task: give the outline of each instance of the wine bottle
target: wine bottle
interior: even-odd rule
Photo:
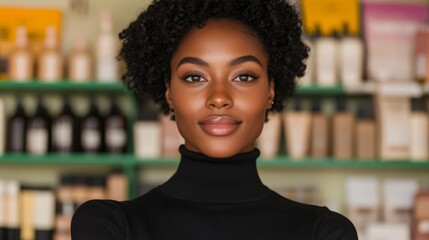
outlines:
[[[125,116],[120,109],[116,103],[115,99],[113,97],[111,103],[110,110],[109,114],[105,117],[105,151],[108,153],[118,154],[119,153],[125,153],[127,150],[127,121]]]
[[[92,96],[90,102],[90,106],[88,114],[82,119],[81,124],[81,128],[80,141],[81,145],[80,148],[82,152],[87,153],[98,153],[102,152],[103,134],[103,126],[102,118],[96,105],[95,100]]]
[[[40,96],[38,100],[37,109],[35,115],[30,119],[28,125],[28,129],[26,137],[27,145],[27,152],[31,154],[40,155],[46,154],[50,150],[49,146],[50,140],[50,133],[51,119],[46,108],[43,105],[41,97]]]
[[[54,152],[65,153],[71,153],[76,151],[76,143],[77,135],[75,130],[77,129],[77,120],[75,115],[72,110],[68,97],[67,96],[64,100],[63,110],[59,115],[53,122],[52,127],[52,149]]]
[[[17,103],[15,113],[10,117],[8,121],[8,125],[7,129],[8,129],[7,139],[6,144],[7,142],[7,152],[14,153],[24,153],[26,150],[26,131],[28,119],[21,101],[19,99],[21,98],[17,97]]]

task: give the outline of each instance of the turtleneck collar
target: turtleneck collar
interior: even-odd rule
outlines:
[[[245,153],[241,153],[231,157],[225,158],[212,158],[200,153],[189,151],[182,145],[178,148],[181,155],[180,163],[176,172],[169,180],[160,186],[160,191],[172,197],[184,200],[218,203],[246,202],[258,200],[266,197],[270,191],[261,181],[258,174],[256,166],[256,160],[260,153],[258,149]]]

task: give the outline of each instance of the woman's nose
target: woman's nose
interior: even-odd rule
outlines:
[[[210,89],[210,91],[207,99],[206,106],[210,108],[215,108],[219,109],[226,108],[231,108],[233,105],[233,100],[227,85],[226,87],[225,84],[221,83],[218,84],[213,84],[213,85]]]

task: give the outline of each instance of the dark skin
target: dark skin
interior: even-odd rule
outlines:
[[[252,151],[256,140],[263,129],[266,111],[271,108],[274,97],[274,81],[268,79],[268,57],[263,45],[256,35],[245,25],[237,21],[221,19],[222,20],[209,20],[203,28],[194,28],[189,31],[179,45],[171,60],[171,77],[165,95],[170,108],[174,110],[175,118],[179,131],[185,140],[185,146],[189,151],[199,152],[211,157],[218,158],[228,157],[241,153]]]

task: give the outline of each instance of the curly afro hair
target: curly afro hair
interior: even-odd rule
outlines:
[[[275,79],[275,97],[273,106],[269,111],[282,111],[284,101],[293,94],[295,87],[295,78],[303,76],[306,68],[305,60],[308,56],[309,48],[302,42],[302,22],[295,8],[284,0],[155,0],[152,4],[144,11],[129,26],[120,33],[119,37],[122,41],[122,47],[119,53],[119,59],[124,60],[127,66],[127,71],[122,78],[126,85],[138,96],[146,93],[157,103],[161,104],[161,110],[168,115],[170,110],[165,98],[166,83],[170,82],[170,61],[179,43],[186,33],[193,27],[203,27],[206,21],[212,19],[228,19],[240,21],[250,27],[258,36],[267,51],[269,59],[268,74],[269,79]]]

